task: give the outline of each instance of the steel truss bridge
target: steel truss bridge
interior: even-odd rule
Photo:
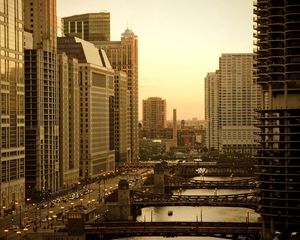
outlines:
[[[85,225],[86,240],[93,239],[93,240],[100,239],[110,239],[135,236],[162,236],[166,237],[185,236],[210,236],[234,239],[239,239],[241,236],[244,239],[250,239],[254,240],[261,239],[260,234],[262,227],[260,223],[244,222],[246,223],[234,222],[141,222],[124,221],[120,222],[105,222],[89,224]]]
[[[256,178],[249,178],[236,180],[220,181],[212,181],[192,180],[186,181],[186,179],[183,180],[177,179],[173,177],[168,177],[167,183],[165,183],[165,187],[169,189],[181,189],[179,188],[186,189],[216,189],[214,188],[221,189],[253,189],[257,186]]]
[[[136,191],[131,190],[130,199],[130,204],[140,208],[152,206],[212,206],[233,207],[237,207],[248,208],[256,210],[258,206],[258,199],[255,192],[238,194],[220,195],[176,195],[158,194]]]

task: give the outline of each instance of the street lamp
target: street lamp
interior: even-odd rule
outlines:
[[[64,206],[61,206],[62,212],[62,220],[64,224]]]
[[[82,204],[83,200],[84,199],[80,198],[81,206],[84,205]]]
[[[4,230],[5,234],[5,239],[7,240],[8,239],[8,235],[7,237],[8,234],[8,231],[10,230],[6,229]]]

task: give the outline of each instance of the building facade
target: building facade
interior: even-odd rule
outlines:
[[[83,39],[87,41],[110,41],[110,12],[100,12],[98,13],[90,13],[66,17],[62,19],[64,31],[65,36],[70,36],[77,37]]]
[[[65,53],[58,54],[59,92],[59,108],[60,112],[59,117],[59,135],[60,143],[59,147],[60,159],[60,185],[64,188],[78,183],[79,177],[80,145],[79,137],[80,125],[80,112],[79,114],[80,107],[78,74],[79,70],[78,64],[78,60],[74,58],[68,58]]]
[[[143,128],[145,131],[149,131],[154,132],[154,135],[155,135],[155,132],[159,132],[162,129],[166,128],[167,126],[166,118],[167,112],[166,100],[158,97],[149,97],[148,99],[144,100],[143,101]],[[155,136],[153,136],[154,139],[156,137]]]
[[[259,108],[260,100],[259,87],[253,80],[253,54],[246,54],[222,54],[219,60],[219,113],[220,135],[221,137],[219,149],[226,152],[230,152],[234,151],[253,154],[258,146],[257,137],[257,129],[255,126],[255,109]]]
[[[219,133],[220,133],[219,128],[219,78],[218,71],[210,73],[208,73],[205,78],[205,120],[207,124],[207,127],[205,133],[205,144],[208,149],[212,149],[219,150],[219,142],[220,138]]]
[[[109,62],[103,50],[99,51],[93,44],[75,37],[58,38],[58,48],[60,52],[65,52],[68,57],[78,59],[79,72],[80,102],[80,169],[79,174],[82,179],[93,178],[98,176],[103,173],[114,171],[115,167],[114,134],[114,71],[111,67]]]
[[[258,145],[257,141],[257,129],[255,126],[255,109],[259,107],[260,102],[259,87],[253,80],[253,54],[243,53],[237,54],[222,54],[219,60],[219,70],[214,73],[210,73],[206,76],[205,83],[206,83],[205,90],[205,103],[206,109],[205,109],[207,124],[206,147],[216,149],[222,152],[240,152],[250,154],[255,154]]]
[[[130,159],[130,134],[128,126],[129,101],[129,93],[127,85],[127,76],[125,72],[119,71],[115,71],[114,79],[115,107],[115,146],[116,164],[120,164],[128,162],[128,159]]]
[[[129,120],[130,142],[130,147],[131,152],[129,161],[138,161],[139,157],[138,155],[139,153],[138,146],[139,148],[138,137],[138,38],[131,30],[127,29],[122,33],[121,37],[121,41],[105,42],[92,42],[101,49],[104,49],[112,66],[116,70],[123,71],[127,74],[128,80],[129,102]]]
[[[16,203],[23,203],[25,196],[24,186],[25,182],[25,120],[24,97],[25,90],[24,81],[24,70],[23,59],[24,55],[23,48],[23,19],[22,0],[0,0],[0,13],[1,17],[0,24],[0,45],[1,49],[0,56],[0,89],[1,93],[0,97],[1,101],[0,122],[1,146],[0,151],[0,158],[1,162],[0,169],[1,176],[0,189],[0,197],[1,215],[8,210],[14,208]]]
[[[47,192],[55,192],[60,189],[59,148],[59,112],[57,66],[57,56],[56,33],[57,29],[56,25],[57,21],[56,16],[56,0],[24,0],[24,18],[25,16],[24,26],[26,31],[32,34],[33,49],[25,49],[25,105],[26,109],[25,124],[25,131],[26,139],[25,143],[26,151],[26,190],[29,195],[36,193]]]
[[[257,81],[261,88],[262,104],[261,109],[258,110],[259,118],[260,139],[261,147],[257,155],[258,165],[258,172],[260,199],[260,211],[262,218],[264,233],[263,239],[273,239],[273,235],[276,231],[282,233],[284,239],[290,239],[292,232],[299,232],[300,220],[300,179],[299,166],[300,158],[299,154],[300,144],[300,43],[300,29],[299,25],[300,13],[300,2],[292,0],[274,1],[276,0],[259,0],[254,2],[254,13],[257,15],[254,17],[255,43],[256,53]]]

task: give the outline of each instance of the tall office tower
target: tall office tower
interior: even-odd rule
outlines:
[[[64,31],[65,36],[70,36],[77,37],[83,39],[87,41],[110,41],[110,12],[100,12],[98,13],[90,13],[66,17],[62,19]]]
[[[178,145],[177,134],[177,110],[175,109],[173,109],[173,134],[172,132],[173,138],[173,142],[174,146],[177,146]]]
[[[59,117],[58,94],[56,43],[56,25],[57,21],[56,16],[56,0],[24,0],[24,16],[25,30],[32,34],[33,48],[25,50],[25,104],[26,108],[25,119],[25,128],[26,166],[25,172],[26,182],[26,188],[28,195],[40,192],[54,192],[60,189],[59,156]]]
[[[158,97],[151,97],[146,100],[143,100],[143,130],[151,132],[151,138],[156,138],[158,137],[161,130],[167,127],[166,120],[166,100],[163,99]]]
[[[1,211],[13,208],[17,202],[23,203],[25,196],[24,189],[25,177],[24,179],[25,167],[25,141],[24,137],[25,129],[24,92],[23,59],[23,19],[22,0],[0,0],[0,45],[1,49],[0,54],[0,88],[1,94],[0,129],[1,137],[0,158],[1,162],[0,169],[1,174],[0,191],[0,201]]]
[[[255,111],[259,106],[260,101],[258,96],[259,94],[259,87],[253,80],[253,62],[254,54],[243,53],[241,54],[222,54],[219,60],[219,96],[219,107],[220,145],[219,149],[227,152],[236,151],[246,153],[254,154],[257,148],[257,129],[255,126]]]
[[[80,116],[79,109],[80,111],[79,90],[78,71],[79,71],[77,59],[67,57],[66,53],[58,54],[59,100],[59,108],[60,112],[59,117],[59,135],[60,143],[59,147],[60,159],[60,185],[64,188],[77,183],[79,179],[79,170],[80,144],[79,140]]]
[[[93,42],[96,46],[105,50],[110,62],[112,66],[115,70],[124,71],[127,75],[128,79],[129,101],[129,124],[130,132],[131,160],[128,161],[138,161],[138,153],[139,155],[138,144],[138,40],[136,35],[130,30],[126,29],[124,33],[122,33],[121,37],[121,41],[105,42]]]
[[[264,232],[263,239],[272,239],[272,235],[276,230],[284,234],[284,239],[289,239],[291,232],[299,232],[300,220],[300,163],[300,156],[299,154],[300,146],[300,77],[300,2],[295,0],[284,0],[280,1],[272,0],[259,0],[254,2],[254,13],[256,14],[254,26],[256,39],[257,75],[257,82],[261,85],[262,103],[262,108],[258,110],[259,116],[259,121],[261,148],[258,153],[257,157],[259,164],[258,169],[260,200],[260,206]]]
[[[130,159],[130,144],[129,146],[130,138],[130,134],[128,126],[128,106],[129,106],[128,102],[129,92],[127,86],[127,76],[125,72],[119,71],[115,71],[114,81],[115,101],[115,146],[116,164],[120,164],[128,162],[128,159]]]
[[[99,174],[115,170],[114,133],[114,72],[105,54],[104,50],[99,51],[93,44],[75,37],[58,38],[58,50],[65,53],[70,58],[77,58],[79,67],[80,104],[80,176],[83,178],[96,178]]]
[[[218,71],[214,72],[208,73],[207,74],[205,78],[205,120],[207,124],[207,126],[205,136],[205,144],[208,149],[212,149],[219,150],[219,142],[220,138],[219,133],[220,133],[219,128],[219,78]]]
[[[207,128],[206,147],[211,148],[226,152],[238,152],[254,154],[257,148],[257,129],[255,126],[255,113],[254,109],[258,108],[260,103],[259,92],[259,86],[253,80],[253,54],[243,53],[239,54],[222,54],[219,60],[219,69],[214,73],[208,73],[205,80],[205,116],[208,124]]]

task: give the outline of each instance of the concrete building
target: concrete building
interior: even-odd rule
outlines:
[[[299,163],[300,159],[299,155],[300,145],[300,86],[299,82],[300,76],[300,29],[299,25],[300,13],[300,2],[291,0],[278,1],[274,0],[259,0],[254,2],[254,29],[256,54],[257,80],[261,87],[262,105],[258,111],[259,117],[260,140],[261,146],[257,156],[258,164],[259,191],[261,200],[259,205],[262,218],[264,233],[263,239],[273,239],[275,231],[282,232],[282,239],[294,239],[290,236],[294,231],[299,233],[300,219],[300,182]]]
[[[7,210],[13,208],[17,202],[23,203],[25,196],[24,186],[25,182],[25,122],[24,96],[25,88],[24,84],[23,45],[23,18],[22,1],[12,0],[2,0],[0,3],[0,13],[1,17],[0,26],[0,45],[1,49],[0,54],[0,89],[1,93],[0,97],[1,101],[0,124],[1,141],[0,154],[0,159],[1,163],[0,168],[1,173],[0,190],[0,198],[1,216],[3,210]]]
[[[58,88],[57,69],[56,20],[56,0],[24,0],[24,26],[26,31],[32,34],[33,49],[25,49],[25,99],[26,115],[25,119],[26,149],[26,190],[29,195],[39,192],[55,192],[60,189],[59,134],[59,127]]]
[[[79,140],[80,122],[80,115],[79,110],[80,110],[79,87],[78,75],[79,69],[77,59],[67,57],[65,53],[58,54],[59,91],[59,108],[60,112],[59,117],[59,135],[60,143],[59,147],[60,159],[60,184],[63,188],[73,184],[77,184],[79,179],[80,144]]]
[[[148,99],[144,100],[143,101],[143,129],[147,131],[148,130],[152,132],[153,132],[154,136],[151,138],[156,138],[155,133],[155,132],[159,132],[162,129],[166,128],[167,126],[166,118],[167,112],[166,100],[158,97],[149,97]]]
[[[101,49],[104,49],[112,66],[114,70],[124,71],[127,75],[128,79],[129,101],[129,120],[130,142],[130,147],[131,152],[129,161],[138,161],[139,157],[138,156],[139,152],[138,147],[139,146],[138,139],[138,40],[136,35],[130,30],[126,29],[124,33],[122,33],[121,37],[121,41],[93,42],[95,45]]]
[[[128,122],[129,110],[129,93],[127,85],[127,76],[125,72],[119,71],[115,71],[114,81],[115,105],[115,146],[116,164],[120,164],[128,162],[128,159],[130,159],[130,134],[128,125],[129,121]]]
[[[104,51],[97,48],[91,43],[75,37],[58,38],[58,48],[60,52],[65,52],[69,58],[77,58],[79,67],[80,104],[80,178],[93,178],[105,172],[114,171],[115,167],[114,134],[114,72]]]
[[[219,78],[218,71],[216,72],[212,72],[207,74],[205,78],[205,120],[207,124],[207,126],[205,136],[205,144],[208,149],[214,149],[219,150],[219,142],[220,138],[219,133],[220,133],[219,128],[219,81],[218,76]]]
[[[95,41],[110,41],[110,12],[100,12],[98,13],[89,13],[65,17],[62,19],[64,31],[65,36],[71,36],[80,38],[90,42]]]
[[[220,151],[229,152],[238,152],[254,154],[258,146],[257,139],[257,129],[255,126],[255,109],[260,106],[259,87],[253,80],[253,54],[247,53],[238,53],[232,54],[222,54],[219,60],[219,70],[215,73],[209,73],[206,78],[206,120],[208,121],[207,134],[207,146],[216,148]],[[215,147],[218,142],[218,148]]]

